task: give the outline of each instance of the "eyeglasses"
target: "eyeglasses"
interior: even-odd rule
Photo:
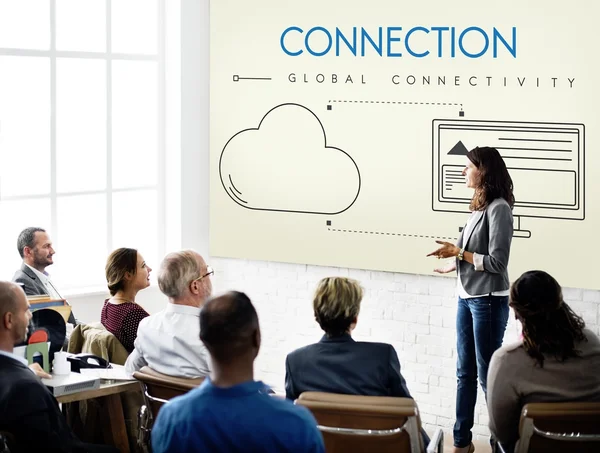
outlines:
[[[210,275],[214,275],[214,271],[212,267],[208,266],[207,265],[206,273],[203,275],[193,280],[193,281],[197,281],[201,280],[206,277]]]

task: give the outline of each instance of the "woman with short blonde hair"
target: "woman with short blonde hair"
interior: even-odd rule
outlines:
[[[286,362],[285,388],[287,399],[296,400],[305,391],[315,391],[353,395],[411,397],[401,372],[397,353],[392,344],[354,341],[351,334],[357,324],[364,291],[358,281],[344,277],[328,277],[319,281],[313,297],[313,306],[315,319],[325,333],[319,342],[298,349],[287,355]],[[422,431],[425,446],[430,441]]]
[[[352,395],[411,397],[401,372],[398,356],[393,346],[385,343],[365,342],[357,342],[350,336],[357,324],[364,291],[358,281],[344,277],[327,277],[318,282],[313,299],[313,306],[315,319],[325,333],[319,342],[300,348],[287,355],[286,362],[285,388],[287,399],[296,400],[302,392],[315,391]],[[423,440],[426,446],[430,440],[422,430]]]
[[[313,305],[315,318],[328,337],[332,337],[339,336],[351,331],[360,311],[360,305],[363,295],[363,289],[357,281],[348,278],[340,277],[323,278],[319,283],[314,296]]]

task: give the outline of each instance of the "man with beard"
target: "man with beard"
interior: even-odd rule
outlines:
[[[53,264],[53,256],[55,252],[52,246],[52,242],[48,234],[44,229],[36,227],[28,227],[19,234],[17,245],[18,250],[23,262],[20,269],[15,272],[12,281],[21,284],[24,291],[27,296],[47,295],[54,299],[63,299],[51,281],[49,275],[46,271],[46,267]],[[77,323],[72,312],[69,317],[68,322],[74,325]]]

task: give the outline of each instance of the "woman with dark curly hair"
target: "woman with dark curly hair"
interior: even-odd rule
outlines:
[[[491,432],[505,449],[512,450],[518,438],[520,415],[523,405],[534,402],[555,402],[600,401],[600,341],[596,335],[585,327],[585,323],[564,301],[561,288],[557,281],[546,272],[536,270],[525,273],[511,286],[510,303],[516,318],[522,325],[522,339],[514,344],[503,346],[494,353],[489,369],[488,384],[488,405]]]
[[[497,149],[488,147],[476,147],[467,154],[468,162],[462,173],[467,187],[475,189],[470,205],[472,213],[463,229],[456,245],[442,241],[435,241],[442,246],[428,255],[439,258],[455,258],[449,265],[434,270],[439,273],[457,272],[458,311],[456,320],[457,334],[457,376],[456,421],[454,427],[454,453],[473,453],[472,437],[478,378],[485,395],[487,384],[488,368],[493,352],[501,346],[508,318],[508,297],[510,284],[507,270],[513,231],[512,208],[514,204],[513,184],[503,159]]]

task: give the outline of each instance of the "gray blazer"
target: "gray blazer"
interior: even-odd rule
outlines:
[[[510,285],[507,268],[509,260],[510,249],[513,233],[513,218],[512,211],[508,203],[503,198],[497,198],[482,211],[477,211],[473,214],[472,227],[469,232],[464,229],[457,242],[457,246],[471,252],[483,255],[484,271],[476,271],[474,265],[457,259],[457,267],[460,271],[461,282],[466,292],[471,295],[480,295],[509,289]]]
[[[44,285],[31,269],[24,263],[22,263],[21,268],[16,271],[12,279],[13,282],[21,284],[22,287],[26,295],[29,296],[43,295],[49,293]]]
[[[15,272],[12,281],[21,285],[23,290],[27,296],[46,295],[48,292],[44,285],[31,269],[24,263],[22,263],[21,268]],[[67,321],[75,325],[77,323],[72,311]]]

